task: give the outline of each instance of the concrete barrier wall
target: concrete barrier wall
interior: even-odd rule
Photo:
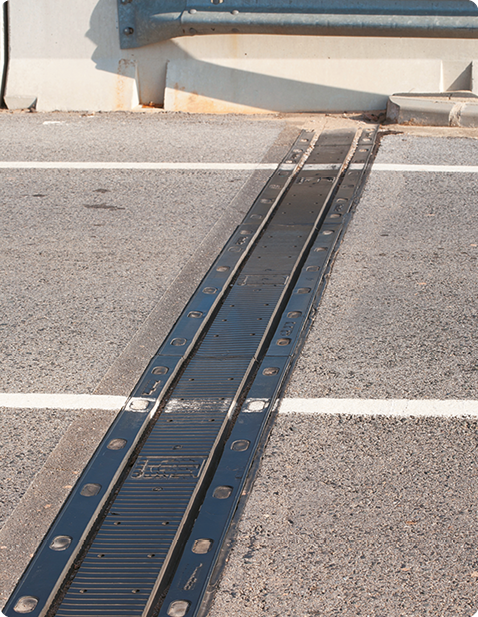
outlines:
[[[10,41],[11,53],[6,98],[9,108],[24,107],[36,99],[37,110],[130,110],[142,105],[165,105],[166,109],[195,112],[336,111],[385,108],[388,95],[398,92],[417,92],[470,89],[472,61],[478,57],[478,41],[467,39],[444,39],[246,35],[201,36],[176,39],[131,50],[119,50],[116,0],[10,0]]]
[[[37,99],[37,110],[101,110],[130,109],[138,104],[136,66],[129,53],[120,52],[117,29],[117,10],[114,0],[61,0],[10,0],[10,66],[6,97],[9,107],[24,106],[26,101]]]

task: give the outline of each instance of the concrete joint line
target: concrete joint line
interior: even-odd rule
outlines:
[[[449,127],[461,127],[461,116],[467,104],[462,102],[456,102],[453,106],[449,114]]]

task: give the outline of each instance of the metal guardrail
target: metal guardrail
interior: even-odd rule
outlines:
[[[118,0],[119,32],[121,49],[134,48],[177,37],[204,34],[271,34],[422,37],[445,38],[478,38],[478,8],[472,0],[273,0]]]

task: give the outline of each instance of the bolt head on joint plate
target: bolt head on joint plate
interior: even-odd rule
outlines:
[[[129,402],[127,406],[127,411],[140,412],[144,412],[148,411],[153,403],[151,400],[143,398],[132,398]]]

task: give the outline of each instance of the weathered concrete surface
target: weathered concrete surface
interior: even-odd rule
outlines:
[[[478,179],[475,174],[371,171],[371,175],[337,256],[326,291],[284,397],[293,413],[295,398],[343,399],[342,413],[323,416],[319,400],[314,414],[279,415],[264,456],[262,466],[238,529],[237,537],[210,616],[271,616],[415,617],[432,616],[472,617],[478,609],[478,530],[476,522],[478,463],[476,418],[354,417],[346,413],[346,399],[430,399],[452,400],[478,399],[477,296],[478,223],[475,205]],[[478,157],[477,140],[433,136],[422,137],[398,134],[383,137],[376,163],[387,163],[473,165]]]
[[[423,95],[413,94],[393,95],[388,99],[386,116],[389,121],[400,124],[408,124],[430,126],[478,127],[478,96],[470,92],[454,92],[448,93]]]
[[[206,61],[194,58],[170,61],[167,68],[164,108],[169,111],[182,111],[192,113],[268,113],[276,111],[298,112],[384,109],[390,92],[416,90],[417,75],[421,75],[420,86],[424,91],[432,91],[440,85],[442,66],[438,59],[384,58],[314,58],[312,71],[310,58],[307,62],[286,56],[273,63],[265,63],[263,57],[248,57],[246,65],[243,58],[223,58]]]
[[[304,416],[292,414],[278,418],[265,454],[260,472],[249,500],[210,617],[273,617],[340,617],[414,617],[435,616],[472,617],[478,608],[478,562],[476,552],[476,486],[478,471],[477,421],[430,419],[367,418],[344,416]]]

